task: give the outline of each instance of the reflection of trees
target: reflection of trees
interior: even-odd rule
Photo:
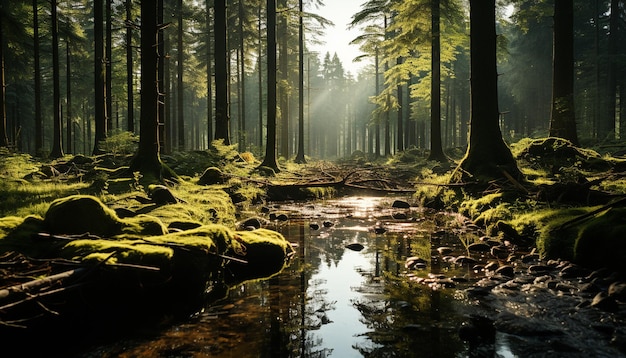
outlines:
[[[381,285],[380,290],[385,296],[376,296],[368,295],[359,301],[353,302],[354,307],[358,309],[362,316],[361,321],[371,330],[364,334],[372,344],[358,344],[354,346],[363,356],[373,357],[452,356],[463,350],[463,344],[458,337],[457,329],[460,323],[453,306],[455,301],[451,291],[432,290],[428,287],[408,281],[405,277],[400,276],[407,255],[415,255],[425,258],[430,257],[430,241],[428,237],[414,237],[387,232],[384,237],[376,238],[376,252],[381,254],[375,256],[375,268],[382,262],[383,271],[379,280],[370,280],[357,290],[364,292],[372,292],[372,285]],[[431,265],[432,272],[438,272],[436,265]]]

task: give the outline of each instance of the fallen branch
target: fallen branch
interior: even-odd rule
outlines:
[[[70,270],[57,274],[49,276],[39,279],[16,285],[0,290],[0,299],[4,299],[18,293],[28,293],[38,289],[45,286],[49,286],[56,282],[77,276],[83,274],[89,270],[85,267],[81,267],[76,269]]]
[[[620,206],[621,205],[626,204],[626,197],[613,202],[603,206],[590,212],[576,217],[562,224],[553,230],[559,230],[567,228],[573,226],[578,223],[586,219],[594,216],[611,208]]]

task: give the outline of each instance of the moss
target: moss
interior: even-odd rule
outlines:
[[[89,233],[103,237],[107,237],[116,235],[122,232],[123,223],[114,210],[107,207],[96,197],[84,195],[73,195],[53,201],[45,215],[44,222],[47,231],[53,234],[78,234]]]
[[[605,212],[600,214],[584,224],[582,226],[578,233],[574,247],[574,257],[575,261],[590,267],[598,268],[602,267],[606,267],[626,273],[626,223],[623,218],[626,217],[626,208],[612,208]]]
[[[226,180],[224,174],[219,168],[215,167],[210,167],[205,169],[203,173],[200,177],[198,181],[198,185],[206,185],[223,184]]]
[[[574,258],[574,248],[578,229],[575,227],[561,228],[562,225],[574,218],[589,212],[593,208],[567,208],[563,209],[549,209],[539,210],[519,215],[508,223],[522,236],[536,240],[536,245],[539,252],[543,257],[550,258],[557,258],[571,260]]]
[[[485,195],[479,198],[467,198],[460,204],[459,209],[459,213],[463,215],[467,216],[471,218],[475,218],[483,212],[489,209],[497,207],[503,200],[503,193],[494,193]]]
[[[245,260],[248,264],[243,264],[233,263],[229,265],[229,271],[232,277],[227,277],[232,284],[247,280],[271,276],[280,272],[286,266],[288,257],[293,251],[291,244],[279,233],[265,229],[256,229],[258,230],[236,232],[233,237],[232,248],[227,253],[231,255],[235,255]]]

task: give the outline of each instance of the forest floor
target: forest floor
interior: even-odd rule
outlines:
[[[594,268],[605,267],[626,274],[626,225],[622,222],[626,212],[626,161],[623,153],[601,154],[594,150],[577,147],[566,141],[554,138],[524,139],[511,145],[512,151],[525,178],[522,182],[510,178],[489,182],[478,191],[473,183],[450,183],[451,174],[464,153],[462,149],[448,150],[448,163],[427,161],[427,151],[411,148],[392,157],[371,158],[361,151],[334,162],[309,160],[309,164],[296,164],[290,161],[280,160],[281,172],[275,173],[259,167],[259,162],[251,153],[238,153],[233,146],[216,145],[209,150],[161,155],[162,161],[180,177],[176,180],[163,183],[146,183],[139,173],[129,173],[128,164],[135,151],[135,140],[124,134],[108,139],[104,147],[107,154],[91,157],[76,155],[54,160],[39,160],[28,155],[0,151],[0,241],[16,227],[29,222],[29,218],[45,218],[53,201],[78,194],[94,197],[129,226],[137,224],[126,220],[137,219],[142,230],[161,229],[163,235],[209,225],[220,225],[221,238],[231,243],[241,239],[235,230],[243,229],[245,216],[267,215],[269,202],[290,200],[304,201],[321,199],[351,193],[378,196],[393,194],[412,195],[413,204],[437,210],[457,212],[484,229],[487,235],[513,245],[532,245],[542,257],[569,260]],[[28,261],[22,268],[29,277],[50,271],[49,267]],[[2,251],[3,262],[24,262],[22,253]],[[232,259],[238,248],[237,243],[233,249],[214,252]],[[150,266],[138,265],[137,270],[150,270]],[[132,261],[119,264],[133,265]],[[100,255],[99,260],[110,258]]]

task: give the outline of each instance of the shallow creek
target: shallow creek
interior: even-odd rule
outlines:
[[[559,290],[537,281],[537,275],[526,274],[529,261],[511,264],[516,272],[515,279],[504,280],[457,258],[462,255],[483,265],[489,261],[485,253],[469,254],[466,245],[484,234],[458,215],[443,213],[428,213],[419,208],[392,208],[392,201],[405,198],[371,197],[345,197],[338,199],[308,203],[289,203],[272,206],[270,213],[285,213],[289,221],[268,221],[267,227],[282,233],[293,245],[297,253],[290,266],[276,277],[243,284],[231,289],[225,299],[210,304],[200,313],[163,331],[149,332],[94,348],[82,355],[88,357],[415,357],[544,357],[564,356],[571,357],[614,357],[623,355],[618,348],[625,324],[623,303],[615,314],[592,308],[576,308],[585,298],[576,293],[579,282],[562,280]],[[480,328],[481,317],[488,317],[486,328]]]

